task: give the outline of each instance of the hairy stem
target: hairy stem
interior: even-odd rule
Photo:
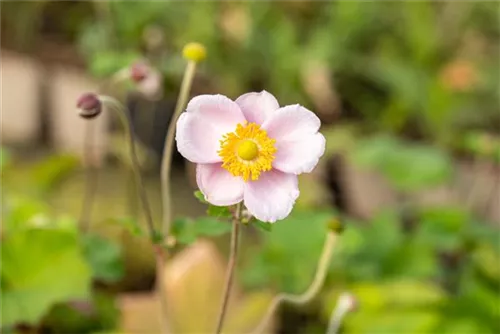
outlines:
[[[235,214],[233,220],[233,226],[231,236],[231,240],[230,253],[228,265],[226,272],[225,285],[222,300],[222,302],[217,322],[217,325],[215,333],[218,334],[221,332],[223,326],[228,304],[229,299],[233,283],[234,275],[234,271],[237,259],[238,252],[239,236],[239,227],[241,223],[242,209],[242,204],[238,203],[236,209]]]
[[[313,300],[322,287],[325,280],[328,269],[335,245],[338,237],[337,233],[330,231],[327,236],[318,264],[315,276],[309,288],[302,294],[296,295],[283,293],[279,294],[274,298],[258,326],[254,329],[252,333],[257,334],[262,334],[267,327],[273,315],[280,305],[285,302],[297,305],[303,305],[308,303]]]
[[[172,215],[172,203],[170,184],[170,173],[174,146],[175,132],[177,120],[182,112],[185,108],[194,77],[197,62],[189,61],[186,68],[184,75],[178,100],[174,112],[170,121],[165,141],[161,167],[161,185],[162,197],[163,219],[163,229],[162,229],[164,238],[168,237],[170,230]]]

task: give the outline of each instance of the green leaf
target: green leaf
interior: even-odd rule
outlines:
[[[455,251],[461,247],[464,241],[464,229],[469,219],[469,214],[463,208],[457,207],[437,207],[433,208],[427,208],[421,211],[420,216],[420,220],[416,237],[422,245],[428,245],[437,250],[444,251]]]
[[[90,64],[90,70],[92,74],[98,77],[104,77],[112,75],[122,69],[130,66],[135,61],[136,61],[142,57],[134,52],[121,52],[107,51],[105,52],[99,52],[94,55],[91,59]]]
[[[250,222],[259,229],[266,232],[271,232],[272,230],[273,225],[270,223],[266,223],[259,220],[255,220],[255,221]]]
[[[221,221],[211,217],[202,217],[194,220],[189,218],[178,218],[173,221],[172,234],[180,244],[189,244],[194,242],[199,237],[210,237],[219,236],[229,232],[231,229],[231,224],[226,221]]]
[[[232,215],[229,209],[229,208],[230,207],[209,205],[207,212],[208,215],[214,217],[218,218],[227,217],[231,217]]]
[[[172,225],[171,233],[176,239],[177,243],[181,244],[186,245],[190,244],[196,241],[197,237],[194,224],[192,219],[184,217],[185,218],[176,218]]]
[[[248,252],[249,258],[244,261],[243,274],[243,283],[252,288],[262,288],[268,286],[277,286],[277,289],[289,292],[299,292],[304,290],[312,279],[323,244],[328,231],[327,225],[332,213],[325,211],[302,211],[296,210],[287,218],[273,224],[272,233],[264,232],[259,233],[263,242]]]
[[[84,252],[85,256],[92,269],[92,275],[94,279],[105,282],[115,282],[121,279],[124,273],[124,267],[121,255],[121,249],[119,245],[112,241],[95,234],[88,234],[83,238]]]
[[[205,199],[205,197],[201,191],[199,190],[198,190],[194,192],[195,199],[196,197],[200,202],[205,204],[209,204]]]
[[[443,152],[435,148],[421,145],[417,145],[400,142],[391,137],[385,136],[376,136],[359,142],[357,146],[353,151],[351,157],[357,165],[375,170],[383,174],[386,178],[393,186],[402,191],[415,191],[436,186],[445,182],[451,177],[453,171],[449,157]]]
[[[199,236],[217,236],[225,234],[231,231],[232,227],[230,222],[218,220],[211,217],[203,217],[197,219],[194,221],[196,233]]]
[[[1,321],[2,326],[11,326],[18,323],[37,324],[53,305],[60,302],[77,299],[84,299],[88,297],[91,280],[91,270],[85,261],[76,234],[67,231],[58,229],[32,229],[8,235],[3,241],[1,259],[2,302]]]
[[[144,232],[140,225],[138,224],[137,220],[129,217],[124,217],[126,218],[122,218],[114,219],[110,220],[111,223],[117,223],[122,225],[131,233],[136,236],[143,236]]]

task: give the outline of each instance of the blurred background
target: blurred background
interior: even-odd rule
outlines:
[[[226,333],[246,333],[256,326],[275,292],[303,292],[311,282],[329,222],[337,218],[346,227],[334,254],[325,286],[316,300],[304,307],[284,306],[274,317],[268,333],[324,333],[340,292],[348,291],[356,297],[358,308],[345,317],[341,333],[500,333],[500,205],[499,2],[416,2],[296,1],[292,2],[64,1],[1,1],[1,26],[2,306],[2,333],[160,333],[159,302],[155,293],[155,266],[130,171],[131,166],[123,130],[113,113],[104,112],[95,120],[85,121],[77,116],[76,101],[83,92],[94,91],[116,97],[127,106],[138,138],[141,167],[157,223],[161,218],[159,167],[164,140],[186,64],[180,53],[185,44],[194,40],[207,46],[207,59],[199,66],[191,94],[220,93],[234,99],[244,92],[267,90],[276,96],[281,105],[301,103],[322,119],[322,132],[327,139],[327,151],[313,174],[300,176],[301,195],[291,216],[268,230],[244,227],[235,292],[225,329]],[[206,216],[206,207],[195,198],[196,185],[194,168],[175,152],[172,175],[175,223],[170,243],[174,250],[163,281],[169,298],[169,322],[173,333],[211,333],[221,295],[228,247],[229,224]]]

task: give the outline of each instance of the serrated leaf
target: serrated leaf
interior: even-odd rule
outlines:
[[[1,321],[2,326],[11,326],[18,323],[37,324],[44,315],[57,303],[75,299],[83,299],[88,298],[91,280],[91,269],[85,261],[76,234],[67,231],[55,229],[31,229],[10,235],[3,241],[1,258],[2,262],[1,272],[2,288],[1,302],[2,300]]]
[[[117,243],[94,234],[88,234],[83,238],[84,252],[85,256],[92,269],[92,274],[94,279],[105,282],[115,282],[122,278],[124,273],[124,266],[122,260],[120,247]]]

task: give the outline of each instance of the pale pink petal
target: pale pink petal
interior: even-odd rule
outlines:
[[[274,222],[286,218],[290,213],[296,200],[299,196],[298,179],[296,175],[284,173],[276,170],[272,170],[261,174],[258,180],[245,183],[244,198],[244,203],[250,213],[258,219],[265,222]]]
[[[276,145],[277,151],[272,166],[281,171],[294,174],[309,173],[315,168],[320,158],[325,153],[325,137],[320,133],[304,135],[301,139],[292,140],[288,139],[277,141]]]
[[[213,205],[222,206],[226,206],[236,204],[243,200],[244,181],[239,177],[236,177],[230,174],[226,169],[222,168],[220,163],[215,163],[213,164],[198,164],[196,172],[197,184],[200,190],[204,195],[206,200]]]
[[[297,104],[283,107],[278,109],[269,116],[261,127],[266,130],[269,137],[277,140],[288,139],[297,139],[306,134],[313,134],[318,132],[321,123],[318,117],[311,111]]]
[[[219,95],[202,95],[194,98],[190,101],[187,107],[187,111],[182,114],[177,123],[176,139],[178,151],[187,159],[196,163],[212,163],[222,161],[217,152],[220,148],[220,141],[224,135],[235,130],[238,123],[244,124],[246,120],[237,104],[226,97]]]
[[[266,91],[261,91],[263,92],[257,93],[253,92],[242,95],[237,98],[235,102],[239,105],[248,122],[256,123],[260,125],[265,121],[268,116],[279,108],[278,102],[274,96]]]
[[[261,127],[267,131],[268,136],[276,140],[276,147],[277,151],[273,163],[273,167],[287,173],[298,174],[312,171],[325,151],[325,138],[318,132],[320,125],[320,120],[314,113],[299,105],[294,105],[281,108],[274,112]]]

